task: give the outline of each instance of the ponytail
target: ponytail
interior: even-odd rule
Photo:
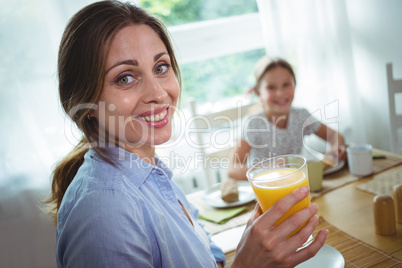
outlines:
[[[88,150],[88,144],[87,140],[84,136],[76,147],[59,162],[56,166],[53,172],[52,191],[51,196],[43,202],[48,205],[47,211],[51,216],[55,223],[57,224],[57,213],[62,201],[64,195],[68,187],[77,173],[80,167],[84,161],[84,156]]]

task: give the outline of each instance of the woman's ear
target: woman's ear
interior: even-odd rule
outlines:
[[[93,118],[94,116],[95,118],[95,111],[96,110],[92,109],[87,113],[87,117],[89,120]]]

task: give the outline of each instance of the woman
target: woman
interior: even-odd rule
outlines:
[[[186,200],[185,196],[171,179],[171,173],[155,155],[155,145],[165,143],[171,136],[171,119],[180,94],[180,73],[166,29],[158,20],[132,4],[113,1],[103,1],[86,6],[71,19],[64,32],[59,51],[58,68],[60,99],[65,111],[83,132],[83,138],[76,148],[59,163],[54,172],[51,197],[48,201],[53,207],[52,214],[57,216],[57,239],[56,258],[59,267],[222,267],[225,261],[223,252],[213,244],[197,222],[197,210]],[[313,205],[301,211],[292,219],[274,228],[275,223],[285,211],[308,195],[308,189],[300,188],[282,200],[268,213],[262,214],[258,205],[253,213],[239,247],[232,267],[258,267],[274,264],[282,267],[293,266],[315,255],[325,241],[326,231],[321,231],[310,246],[298,252],[295,251],[309,236],[317,225],[317,207]],[[309,223],[298,233],[289,239],[285,238],[305,222]]]

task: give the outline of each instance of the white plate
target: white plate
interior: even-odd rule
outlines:
[[[324,170],[323,173],[325,175],[331,174],[336,172],[343,168],[345,164],[345,161],[344,160],[340,160],[336,166],[330,167]]]
[[[296,268],[310,268],[314,267],[325,268],[343,268],[345,264],[345,261],[342,255],[339,251],[334,248],[330,246],[325,244],[317,253],[314,257],[296,266]]]
[[[246,225],[246,224],[240,226],[232,228],[229,229],[218,233],[211,236],[211,240],[219,247],[220,247],[223,252],[226,253],[236,250],[237,246],[239,243],[244,232]]]
[[[248,181],[238,181],[239,199],[237,202],[228,203],[222,200],[221,196],[220,183],[214,185],[207,189],[203,195],[202,200],[208,205],[212,207],[219,208],[228,208],[242,205],[252,201],[256,199],[256,198],[251,186]]]

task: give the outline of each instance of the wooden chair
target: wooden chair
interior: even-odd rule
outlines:
[[[240,119],[249,114],[255,113],[262,107],[260,101],[244,105],[239,101],[235,107],[217,112],[206,114],[201,114],[197,112],[196,102],[194,100],[190,102],[190,107],[193,118],[192,117],[193,123],[191,127],[196,133],[197,149],[200,156],[203,160],[206,184],[209,187],[216,183],[220,182],[227,178],[227,171],[229,167],[230,154],[233,148],[236,144],[237,139],[240,138],[240,127],[241,121]]]
[[[402,133],[398,136],[398,129],[402,127],[402,112],[398,114],[398,110],[402,108],[400,103],[397,110],[396,95],[402,96],[402,79],[394,79],[393,74],[392,63],[388,63],[386,66],[387,73],[388,87],[389,101],[390,121],[391,137],[390,142],[391,152],[402,154]],[[401,96],[400,100],[402,99]]]

